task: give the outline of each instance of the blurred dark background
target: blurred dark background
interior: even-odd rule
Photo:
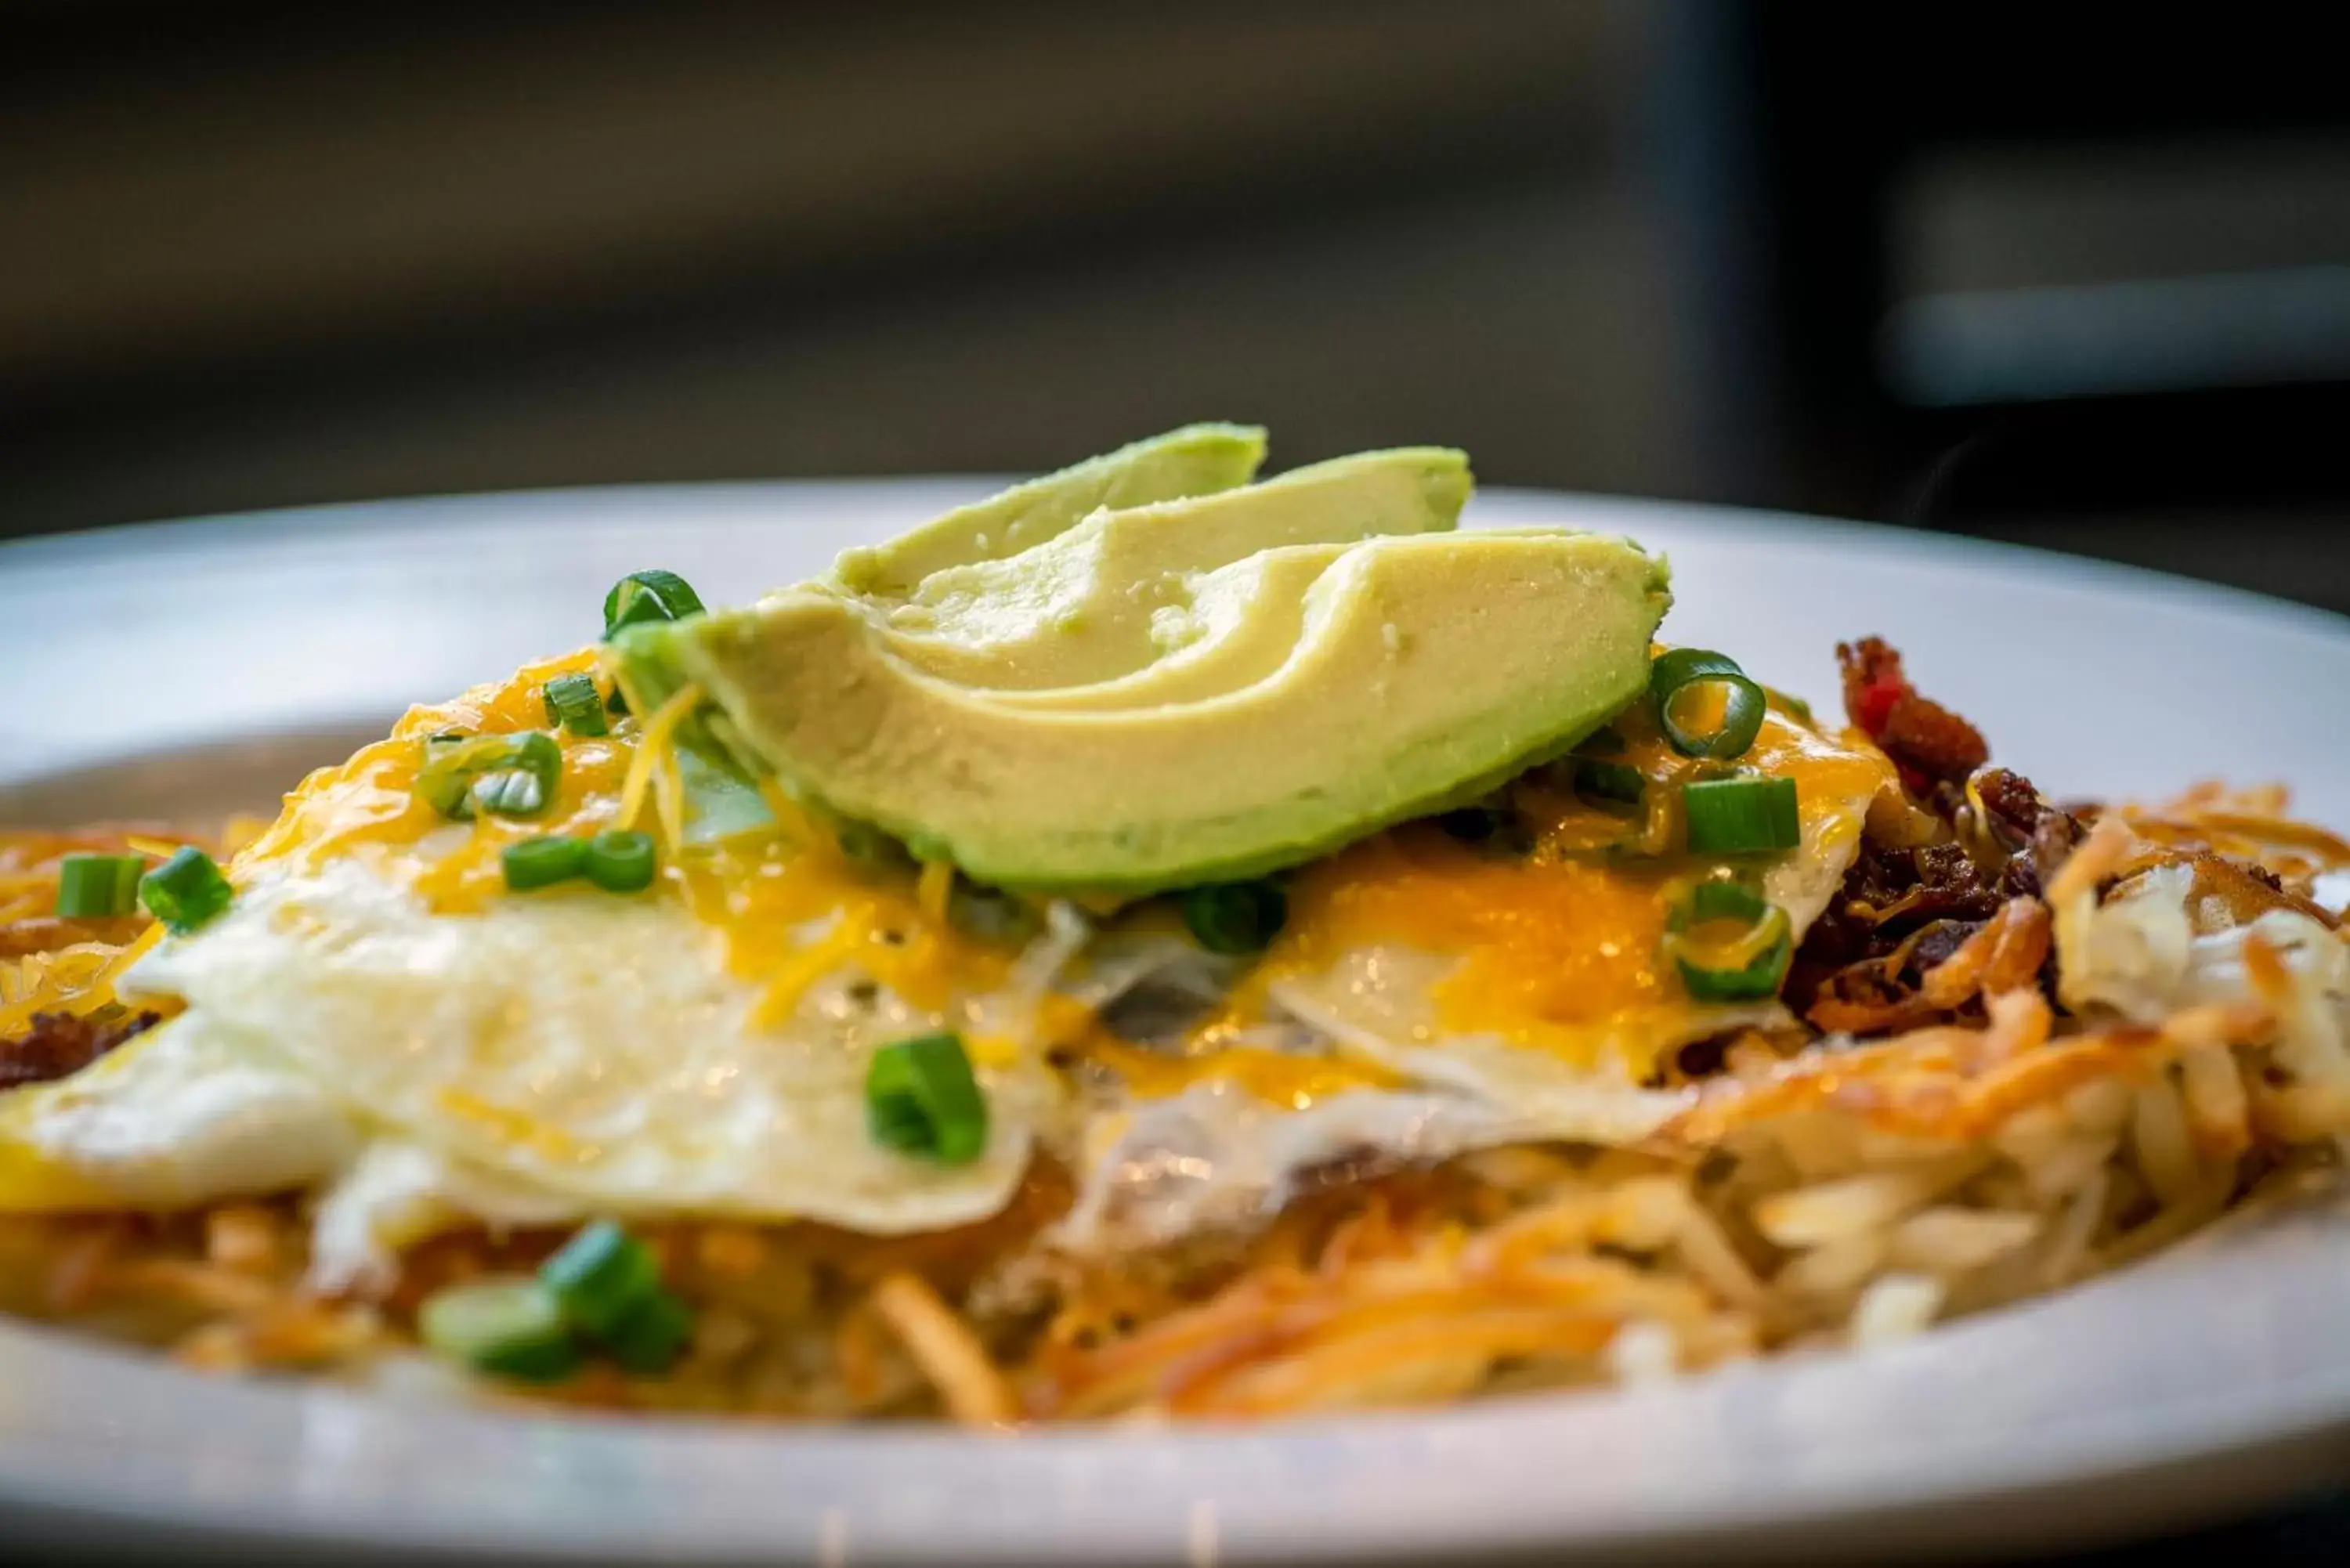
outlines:
[[[2350,608],[2350,472],[2338,457],[2350,383],[2350,110],[2320,6],[2233,5],[2178,21],[2105,7],[1539,0],[800,5],[322,5],[240,0],[0,0],[0,535],[318,500],[593,483],[1045,467],[1188,419],[1267,421],[1282,463],[1401,440],[1464,444],[1487,481],[1720,500],[1904,521],[2111,555]]]

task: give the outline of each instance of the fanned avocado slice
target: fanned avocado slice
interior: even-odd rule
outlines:
[[[1299,469],[1263,483],[1209,494],[1095,514],[1066,532],[1011,558],[943,569],[924,578],[910,599],[886,611],[890,647],[911,664],[941,677],[979,687],[1034,691],[1081,686],[1126,677],[1150,664],[1166,649],[1159,635],[1187,609],[1204,575],[1274,548],[1451,530],[1473,487],[1465,453],[1445,448],[1415,448],[1362,453]]]
[[[1122,508],[1226,490],[1250,483],[1265,458],[1267,437],[1262,427],[1201,422],[1144,440],[1013,487],[987,500],[958,509],[882,545],[845,550],[836,560],[827,583],[843,592],[886,601],[906,597],[926,576],[942,569],[1008,557],[1053,538],[1101,507]]]
[[[787,591],[750,608],[629,629],[619,639],[623,658],[649,657],[695,680],[724,710],[730,739],[766,763],[793,794],[834,815],[874,825],[990,885],[1128,896],[1258,875],[1321,857],[1378,828],[1471,800],[1578,742],[1646,688],[1650,639],[1670,601],[1665,564],[1611,536],[1523,533],[1383,538],[1358,545],[1313,583],[1295,650],[1263,680],[1201,701],[1097,712],[1024,710],[919,670],[896,655],[871,614],[834,593]]]

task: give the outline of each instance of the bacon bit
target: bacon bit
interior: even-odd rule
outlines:
[[[1939,783],[1959,784],[1989,760],[1989,748],[1980,732],[1963,718],[1918,693],[1905,675],[1900,654],[1881,639],[1872,637],[1837,647],[1847,716],[1893,759],[1911,793],[1924,796]]]
[[[161,1014],[151,1011],[104,1021],[57,1012],[35,1012],[27,1033],[12,1040],[0,1040],[0,1091],[70,1076],[161,1021]]]

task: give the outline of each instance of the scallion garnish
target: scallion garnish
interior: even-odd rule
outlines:
[[[470,737],[444,735],[430,736],[413,787],[415,793],[451,820],[472,820],[480,811],[504,816],[530,816],[543,812],[554,797],[562,765],[562,752],[551,736],[536,731],[522,733]]]
[[[577,670],[554,677],[542,688],[542,697],[549,723],[585,738],[608,734],[604,701],[592,677]]]
[[[693,1318],[688,1307],[667,1291],[655,1291],[603,1336],[604,1348],[623,1369],[637,1375],[656,1375],[668,1369],[683,1352],[692,1336]]]
[[[604,604],[605,637],[607,640],[625,627],[647,622],[674,620],[702,612],[703,605],[692,588],[674,573],[657,568],[633,573],[617,582],[608,592]]]
[[[139,898],[152,915],[175,935],[192,931],[225,911],[233,899],[234,890],[219,866],[203,851],[192,846],[184,846],[139,882]]]
[[[555,1382],[569,1376],[579,1366],[579,1350],[554,1294],[537,1281],[527,1279],[482,1280],[443,1289],[425,1301],[417,1318],[420,1336],[432,1349],[488,1374],[530,1382]]]
[[[1262,878],[1251,881],[1211,885],[1186,889],[1177,896],[1185,925],[1201,946],[1214,953],[1237,956],[1257,952],[1268,946],[1286,923],[1288,899],[1279,883]]]
[[[633,831],[608,831],[597,834],[584,844],[583,875],[598,887],[615,893],[632,893],[650,887],[657,870],[657,852],[653,839],[647,833]]]
[[[974,1076],[961,1035],[952,1032],[941,1032],[897,1041],[879,1048],[872,1057],[865,1084],[870,1136],[882,1146],[948,1164],[963,1164],[977,1158],[987,1146],[988,1106]]]
[[[68,919],[107,919],[130,914],[138,908],[138,888],[147,865],[140,856],[76,853],[62,857],[58,866],[58,883],[54,913]]]
[[[1762,689],[1725,655],[1696,649],[1674,649],[1656,657],[1651,662],[1650,689],[1660,730],[1670,746],[1683,756],[1727,761],[1744,754],[1755,742],[1768,708]],[[1718,694],[1721,704],[1720,717],[1710,724],[1690,711],[1695,701]]]
[[[539,1281],[555,1300],[565,1318],[585,1334],[604,1339],[639,1307],[662,1290],[659,1262],[647,1246],[611,1220],[598,1220],[580,1230],[540,1267]]]
[[[500,855],[506,887],[514,891],[529,891],[556,885],[583,874],[588,849],[585,840],[563,836],[544,836],[505,846]]]
[[[1694,782],[1681,787],[1687,846],[1693,855],[1738,855],[1765,853],[1795,847],[1802,841],[1796,784],[1793,778],[1744,776],[1727,779]]]
[[[1696,1000],[1712,1002],[1759,1000],[1775,995],[1785,975],[1792,953],[1792,928],[1786,914],[1750,887],[1733,880],[1700,882],[1669,916],[1664,952],[1677,966],[1686,990]],[[1735,935],[1721,937],[1719,928],[1728,925]]]

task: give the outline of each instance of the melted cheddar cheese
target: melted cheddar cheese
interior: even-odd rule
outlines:
[[[1587,804],[1533,774],[1513,787],[1513,805],[1535,836],[1531,857],[1489,857],[1425,823],[1407,824],[1299,871],[1292,886],[1290,923],[1225,1009],[1201,1032],[1209,1039],[1262,1023],[1277,981],[1322,974],[1347,954],[1392,945],[1456,960],[1432,994],[1436,1027],[1445,1033],[1492,1035],[1590,1067],[1612,1052],[1634,1077],[1646,1074],[1659,1051],[1688,1040],[1694,1005],[1659,957],[1669,913],[1690,882],[1714,864],[1680,856],[1627,853],[1619,846],[1645,838],[1677,842],[1678,825],[1621,816]],[[1895,782],[1889,763],[1856,731],[1833,739],[1774,710],[1740,767],[1796,781],[1804,843],[1771,872],[1801,923],[1815,915],[1855,851],[1868,802]],[[1616,722],[1627,743],[1618,757],[1649,782],[1648,800],[1667,809],[1700,765],[1672,752],[1636,709]],[[1214,1055],[1202,1050],[1192,1059],[1213,1072]]]
[[[413,791],[427,737],[447,731],[483,735],[548,730],[540,691],[552,677],[598,668],[593,649],[525,666],[508,680],[474,687],[450,702],[411,708],[386,740],[365,747],[346,763],[314,772],[288,798],[281,818],[234,861],[233,875],[244,877],[278,862],[308,866],[333,856],[361,855],[442,914],[475,913],[507,894],[500,854],[507,846],[546,834],[582,836],[629,824],[650,790],[666,846],[660,882],[702,921],[724,936],[729,971],[764,989],[759,1012],[769,1022],[787,1014],[806,987],[835,970],[854,965],[919,1007],[939,1008],[953,994],[981,992],[1002,982],[1009,961],[998,950],[960,939],[944,921],[944,884],[870,873],[839,855],[832,840],[772,792],[778,828],[709,848],[680,849],[675,811],[660,809],[667,733],[687,704],[673,701],[644,722],[622,716],[602,738],[553,731],[564,762],[548,810],[529,819],[482,815],[470,824],[448,822]]]
[[[1271,1102],[1298,1106],[1343,1089],[1392,1086],[1391,1071],[1343,1057],[1297,1056],[1245,1042],[1273,1013],[1269,993],[1281,981],[1321,974],[1352,952],[1403,947],[1451,961],[1432,992],[1432,1034],[1494,1036],[1587,1070],[1609,1055],[1636,1077],[1691,1033],[1700,1012],[1659,954],[1672,907],[1711,866],[1678,855],[1677,790],[1703,766],[1677,755],[1637,709],[1617,720],[1624,762],[1649,782],[1649,809],[1628,816],[1585,802],[1543,770],[1513,785],[1513,806],[1534,837],[1530,856],[1489,856],[1422,822],[1378,834],[1293,876],[1288,926],[1222,1007],[1176,1054],[1118,1042],[1087,1019],[1061,1017],[1056,1033],[1144,1096],[1170,1095],[1202,1080],[1230,1081]],[[660,884],[723,939],[729,971],[761,987],[760,1022],[786,1017],[809,985],[839,971],[856,969],[921,1008],[1003,985],[1011,955],[959,936],[945,917],[952,873],[936,865],[915,876],[877,872],[847,860],[832,840],[771,789],[778,827],[707,848],[680,848],[666,733],[686,705],[675,701],[647,719],[619,718],[605,738],[556,733],[564,763],[551,808],[536,818],[448,823],[412,793],[426,736],[445,731],[491,734],[547,728],[539,690],[550,677],[596,667],[592,649],[525,667],[512,678],[407,713],[390,738],[309,777],[288,799],[284,815],[235,861],[240,877],[276,862],[362,854],[445,914],[471,913],[506,895],[499,853],[508,845],[543,833],[586,834],[631,822],[650,794],[667,843]],[[1854,731],[1833,738],[1774,709],[1741,768],[1796,780],[1804,842],[1772,870],[1773,896],[1804,925],[1815,915],[1849,860],[1869,801],[1895,782],[1889,763]],[[1021,1043],[974,1041],[976,1056],[1003,1058]]]

